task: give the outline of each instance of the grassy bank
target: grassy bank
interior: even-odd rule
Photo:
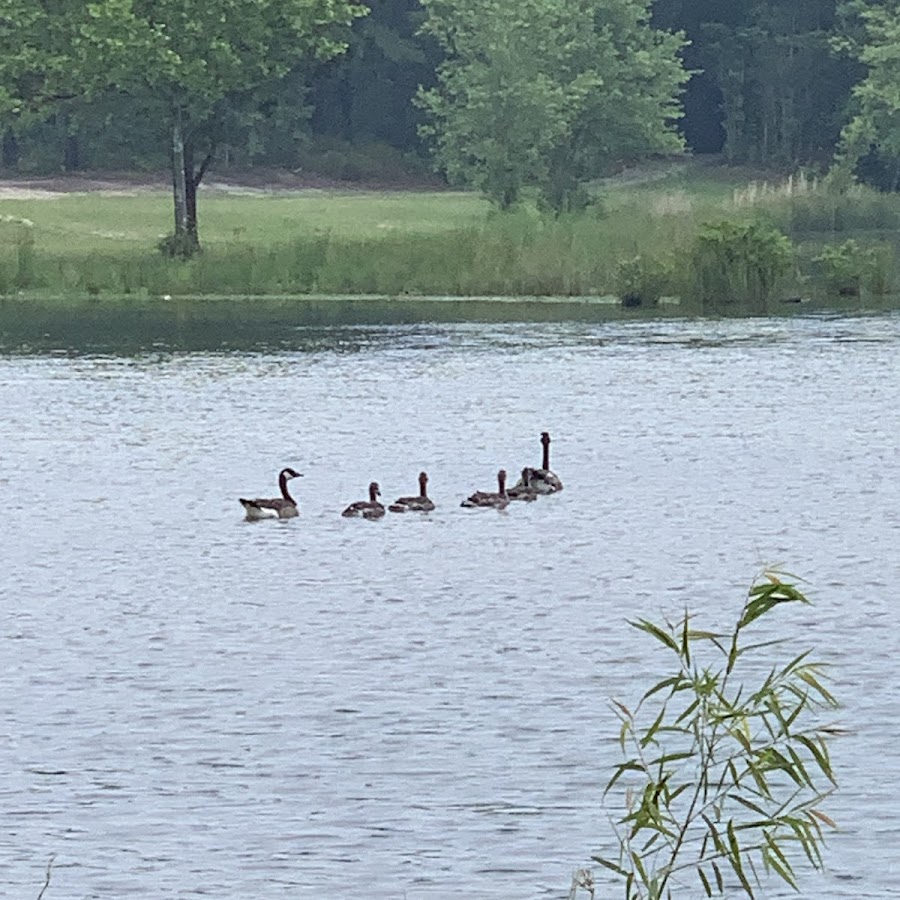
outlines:
[[[900,199],[861,190],[839,196],[808,180],[748,181],[747,173],[680,163],[639,178],[622,177],[601,187],[597,205],[579,215],[555,219],[528,207],[509,214],[498,214],[476,195],[459,192],[312,191],[244,194],[208,191],[200,197],[200,223],[204,252],[189,262],[166,260],[155,247],[170,226],[171,202],[166,190],[141,191],[127,196],[90,193],[0,199],[0,295],[144,297],[198,295],[294,295],[623,296],[635,282],[652,284],[652,293],[690,297],[698,274],[691,269],[692,244],[703,225],[711,221],[760,221],[781,229],[796,243],[796,263],[778,287],[785,295],[827,289],[820,247],[862,232],[862,240],[880,244],[878,289],[892,291],[897,283],[897,250],[885,232],[900,225]]]

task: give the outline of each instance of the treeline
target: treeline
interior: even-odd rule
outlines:
[[[681,95],[683,116],[677,126],[689,148],[700,153],[721,153],[728,162],[773,167],[828,166],[853,120],[860,126],[853,132],[862,175],[885,188],[895,188],[898,170],[892,150],[873,130],[879,111],[871,111],[864,128],[859,117],[866,98],[859,90],[871,68],[865,52],[877,42],[877,15],[884,13],[883,33],[897,15],[897,0],[654,0],[651,23],[660,30],[685,33],[681,59],[691,75]],[[282,78],[251,95],[235,95],[215,119],[215,134],[208,135],[218,166],[277,166],[325,169],[324,174],[347,178],[427,171],[431,147],[421,136],[429,111],[415,100],[421,89],[433,89],[453,47],[423,27],[429,5],[416,0],[367,0],[368,14],[354,20],[348,31],[346,53],[316,64],[305,57]],[[168,166],[166,126],[128,95],[113,89],[88,97],[74,96],[48,106],[46,117],[5,115],[2,133],[2,166],[6,172],[51,172],[90,169],[157,169]],[[894,109],[880,109],[882,119],[898,114]],[[584,13],[585,5],[573,2],[568,5]],[[881,33],[887,45],[897,36]]]

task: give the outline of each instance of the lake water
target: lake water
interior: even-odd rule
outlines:
[[[0,895],[36,898],[55,854],[47,899],[140,897],[295,898],[565,898],[572,871],[613,846],[601,791],[619,754],[611,696],[632,704],[666,665],[664,653],[627,625],[628,618],[676,616],[688,605],[712,626],[735,618],[753,578],[769,563],[804,577],[814,605],[772,616],[773,631],[828,660],[846,734],[832,743],[840,789],[823,807],[841,826],[828,840],[824,874],[800,868],[801,898],[879,898],[900,895],[900,812],[892,792],[900,776],[900,596],[900,315],[878,314],[755,319],[411,325],[289,329],[249,351],[171,350],[165,344],[127,354],[52,340],[37,349],[8,344],[0,359],[0,595],[0,716]],[[498,469],[539,463],[541,430],[552,433],[553,467],[566,483],[562,494],[499,512],[458,507],[472,488],[492,489]],[[439,509],[427,517],[389,515],[380,523],[341,519],[340,510],[377,479],[387,499],[414,492],[422,468]],[[276,494],[276,473],[284,465],[297,467],[298,520],[245,524],[237,497]],[[797,896],[771,881],[761,896]]]

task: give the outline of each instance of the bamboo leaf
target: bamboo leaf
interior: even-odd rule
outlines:
[[[839,705],[833,695],[817,680],[810,666],[796,672],[797,676],[812,688],[817,691],[828,706],[835,707]]]
[[[821,864],[821,856],[818,849],[815,836],[811,831],[811,823],[807,821],[791,816],[785,817],[786,824],[793,830],[804,852],[812,865],[818,868]]]
[[[708,833],[711,837],[715,848],[718,853],[722,855],[727,855],[727,851],[724,843],[721,838],[715,825],[711,819],[706,814],[702,814],[702,817],[708,829]]]
[[[627,737],[631,730],[631,725],[630,720],[622,718],[622,725],[620,729],[619,741],[623,754],[625,751]]]
[[[646,771],[643,765],[633,760],[619,764],[615,767],[616,771],[609,781],[604,791],[604,795],[610,791],[615,784],[626,772],[633,771],[644,773]]]
[[[724,892],[724,880],[719,867],[716,862],[711,863],[716,879],[717,888],[720,894]]]
[[[697,698],[680,714],[676,720],[676,724],[680,723],[697,709],[700,703],[700,699]]]
[[[650,761],[648,765],[653,766],[664,766],[672,762],[676,762],[685,759],[689,759],[695,756],[694,751],[683,751],[664,755]]]
[[[609,869],[623,877],[628,877],[628,872],[618,864],[608,859],[598,856],[591,856],[592,860]]]
[[[648,882],[646,871],[642,862],[640,855],[633,851],[631,855],[634,867],[645,886]]]
[[[748,754],[752,753],[752,746],[748,737],[744,732],[740,725],[737,728],[731,729],[729,733],[740,743],[743,750]]]
[[[752,888],[744,872],[741,859],[741,850],[737,839],[732,820],[727,823],[727,834],[730,850],[728,857],[734,871],[748,896],[752,898],[753,894]]]
[[[653,740],[655,734],[662,723],[666,710],[664,706],[660,711],[656,719],[640,740],[640,746],[645,749]]]
[[[814,809],[810,809],[808,812],[810,816],[813,816],[833,829],[837,829],[837,824],[831,818],[821,811]]]
[[[646,620],[642,619],[635,622],[629,622],[632,626],[645,632],[655,638],[669,648],[678,653],[680,649],[678,644],[672,636],[654,624]]]
[[[642,703],[655,694],[667,688],[672,688],[671,693],[675,693],[684,679],[680,674],[665,679],[659,682],[648,690],[643,696],[641,701]]]
[[[681,652],[685,662],[686,666],[690,666],[690,648],[689,625],[689,616],[686,609],[684,616],[682,631],[681,648]]]
[[[653,845],[659,840],[661,832],[655,832],[649,839],[642,848],[642,853],[646,855],[649,850],[652,849]]]
[[[804,782],[810,787],[815,787],[801,759],[793,747],[788,746],[787,751],[791,758],[793,765],[793,770],[798,773]]]
[[[763,808],[744,797],[736,793],[733,797],[735,801],[749,809],[758,815],[766,818],[766,813]]]
[[[698,866],[697,871],[699,877],[702,883],[707,897],[712,897],[713,895],[712,889],[709,881],[702,868]]]
[[[764,857],[767,864],[773,868],[788,884],[796,890],[798,889],[792,867],[784,852],[774,838],[765,830],[763,834],[766,844],[767,855]]]
[[[692,629],[688,631],[688,636],[691,641],[710,641],[714,642],[719,640],[724,636],[720,633],[703,630]]]
[[[795,890],[799,890],[794,876],[790,869],[780,860],[769,854],[766,858],[767,865],[786,882],[789,886]]]

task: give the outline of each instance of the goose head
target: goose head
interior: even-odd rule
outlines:
[[[426,497],[428,477],[424,471],[419,473],[418,479],[420,491],[420,496]]]
[[[377,502],[377,499],[381,492],[379,486],[377,482],[371,482],[369,488],[369,498],[370,502],[375,503]]]

